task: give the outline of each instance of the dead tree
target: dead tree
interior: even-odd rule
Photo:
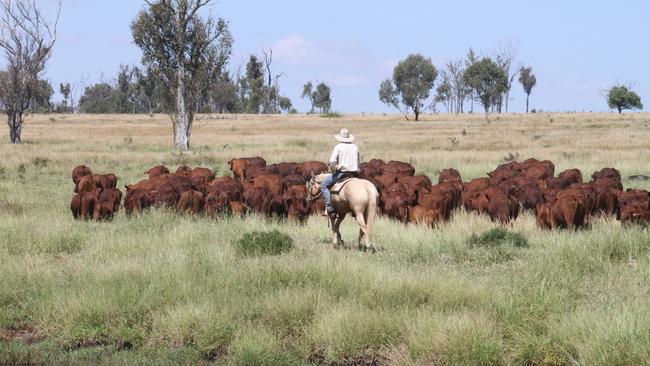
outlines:
[[[50,56],[57,34],[57,28],[61,7],[60,1],[55,21],[51,23],[47,21],[41,11],[37,8],[35,0],[0,0],[0,48],[4,50],[7,67],[0,75],[0,99],[7,115],[7,121],[10,132],[10,141],[14,144],[20,144],[23,119],[38,85],[39,74],[44,70],[46,63]]]
[[[518,73],[518,68],[513,68],[513,63],[516,57],[518,50],[518,45],[513,42],[509,41],[502,45],[496,53],[496,63],[502,68],[506,75],[507,81],[506,89],[499,103],[497,103],[497,107],[499,114],[500,112],[505,98],[505,112],[508,113],[508,107],[509,93],[512,87],[513,82]]]

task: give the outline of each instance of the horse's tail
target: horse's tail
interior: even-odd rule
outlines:
[[[372,183],[368,182],[366,187],[368,194],[368,203],[366,208],[365,217],[367,231],[367,235],[370,236],[374,222],[377,213],[379,194],[375,186]]]

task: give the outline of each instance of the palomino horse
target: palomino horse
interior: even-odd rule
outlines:
[[[339,192],[332,192],[331,197],[333,206],[337,214],[336,217],[330,217],[332,232],[332,242],[335,249],[341,244],[344,244],[339,231],[339,227],[345,216],[349,213],[355,218],[360,227],[358,241],[358,246],[359,250],[364,250],[375,249],[370,243],[370,235],[376,214],[379,194],[375,186],[370,182],[366,180],[355,178],[350,178],[343,186]],[[321,194],[321,182],[331,175],[329,174],[312,175],[312,177],[308,185],[309,192],[308,199],[311,200],[317,199]],[[365,247],[360,243],[363,237],[365,240]]]

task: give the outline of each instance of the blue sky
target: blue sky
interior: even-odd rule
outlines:
[[[413,52],[428,56],[439,69],[450,59],[464,58],[470,46],[480,54],[488,55],[502,44],[512,42],[519,46],[516,64],[531,65],[539,81],[531,96],[531,107],[551,111],[607,111],[602,91],[614,83],[633,84],[635,90],[650,108],[650,74],[645,66],[650,55],[650,45],[648,41],[650,2],[635,0],[621,2],[569,0],[559,1],[500,0],[486,1],[427,1],[423,0],[381,1],[288,1],[217,0],[208,11],[229,21],[234,39],[234,54],[229,66],[233,70],[242,65],[251,53],[261,54],[262,49],[274,48],[274,71],[287,74],[281,81],[282,92],[291,98],[300,111],[307,110],[307,103],[300,99],[302,85],[309,80],[327,82],[332,88],[333,110],[349,113],[393,111],[379,102],[377,94],[379,83],[390,76],[397,61]],[[138,0],[63,0],[58,40],[45,74],[57,90],[59,82],[71,82],[79,95],[83,86],[102,80],[112,81],[120,64],[139,64],[140,51],[132,42],[129,26],[144,3]],[[511,94],[511,111],[522,111],[526,101],[520,85],[516,83]],[[56,0],[36,0],[47,12],[55,8]]]

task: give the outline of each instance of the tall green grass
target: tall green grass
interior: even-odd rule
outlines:
[[[73,222],[68,206],[72,193],[68,162],[41,151],[42,143],[23,146],[29,153],[2,163],[0,174],[0,294],[0,363],[97,364],[201,364],[266,365],[342,364],[369,362],[405,365],[511,365],[621,365],[650,363],[650,286],[650,232],[639,226],[622,227],[611,219],[594,219],[591,229],[578,231],[540,231],[530,213],[525,213],[503,231],[485,217],[456,211],[453,220],[434,230],[378,219],[373,239],[380,251],[373,255],[331,247],[325,218],[311,217],[304,225],[256,217],[212,219],[184,217],[172,211],[152,211],[128,220],[122,212],[110,223]],[[94,147],[86,161],[99,171],[117,171],[121,184],[137,180],[154,161],[134,159],[114,162],[111,153],[127,148],[118,144]],[[247,233],[276,231],[281,239],[285,233],[294,245],[278,255],[240,255],[235,243]],[[162,153],[164,162],[175,168],[180,162],[205,163],[221,172],[226,171],[225,160],[211,159],[204,152],[193,154]],[[355,240],[359,229],[351,219],[342,224],[342,234],[348,242]],[[484,161],[469,163],[469,173],[479,175],[492,167]],[[162,147],[130,143],[128,148],[140,151],[164,151]],[[74,149],[72,141],[56,148]]]

